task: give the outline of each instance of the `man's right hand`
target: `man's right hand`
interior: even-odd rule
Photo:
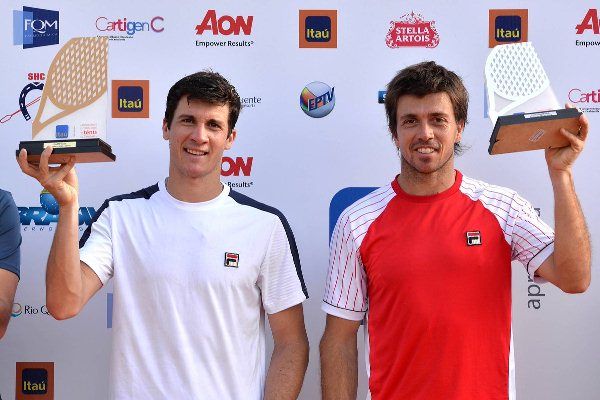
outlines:
[[[39,165],[32,164],[27,161],[27,153],[25,149],[21,150],[18,156],[18,164],[23,172],[37,180],[46,190],[52,194],[60,206],[71,205],[76,203],[78,199],[78,179],[74,167],[76,158],[72,157],[69,162],[58,167],[49,167],[49,158],[53,150],[52,146],[48,146],[41,154]]]

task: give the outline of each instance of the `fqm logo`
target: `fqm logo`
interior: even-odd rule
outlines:
[[[251,33],[253,21],[253,16],[249,16],[245,18],[241,16],[238,16],[234,18],[228,15],[225,15],[218,18],[215,10],[208,10],[204,17],[203,21],[198,25],[196,27],[196,35],[202,35],[206,30],[211,31],[213,35],[239,35],[241,31],[245,35],[250,35]]]
[[[48,191],[44,190],[40,193],[40,207],[18,207],[20,222],[23,227],[23,231],[31,230],[32,231],[42,231],[46,229],[51,232],[54,228],[49,224],[54,224],[58,222],[59,206],[54,197]],[[79,229],[82,230],[84,225],[90,225],[96,212],[93,207],[80,207],[79,212]]]
[[[250,176],[251,174],[253,159],[253,157],[248,157],[245,159],[242,157],[237,157],[234,159],[230,157],[223,157],[221,164],[221,175],[226,177],[231,176],[240,176],[241,173],[244,176]]]
[[[528,9],[489,9],[489,47],[491,48],[497,45],[502,44],[522,42],[526,42],[528,38]]]
[[[322,82],[316,81],[308,84],[302,91],[300,95],[300,105],[302,110],[309,116],[315,118],[321,118],[327,116],[333,109],[335,105],[335,99],[334,88]]]
[[[59,15],[58,11],[34,8],[24,6],[22,11],[17,10],[13,10],[13,45],[22,45],[23,49],[58,44],[59,42]]]

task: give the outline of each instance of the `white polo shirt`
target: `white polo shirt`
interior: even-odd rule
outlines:
[[[80,259],[93,269],[103,283],[114,277],[113,343],[110,378],[112,399],[262,399],[266,372],[265,361],[265,311],[270,314],[279,312],[304,301],[308,296],[303,280],[295,241],[286,219],[278,210],[255,201],[224,186],[223,192],[213,200],[197,203],[186,203],[171,197],[162,182],[128,195],[114,197],[104,202],[80,243]]]

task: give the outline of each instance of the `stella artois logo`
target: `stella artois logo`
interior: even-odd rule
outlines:
[[[389,48],[410,47],[420,47],[433,48],[437,46],[439,42],[439,35],[435,27],[435,21],[425,21],[422,15],[412,12],[401,17],[399,21],[390,21],[390,28],[386,37],[386,43]]]

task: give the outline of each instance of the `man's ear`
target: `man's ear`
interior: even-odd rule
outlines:
[[[165,140],[169,140],[170,136],[169,135],[170,132],[169,131],[168,124],[166,119],[163,119],[163,124],[162,128],[163,134],[163,139]]]
[[[458,128],[456,137],[455,142],[456,143],[460,142],[462,138],[462,134],[464,130],[465,126],[465,121],[461,121],[457,123]]]
[[[237,133],[236,129],[233,129],[231,133],[228,136],[226,140],[225,147],[226,150],[229,150],[232,146],[236,138],[237,134]]]

